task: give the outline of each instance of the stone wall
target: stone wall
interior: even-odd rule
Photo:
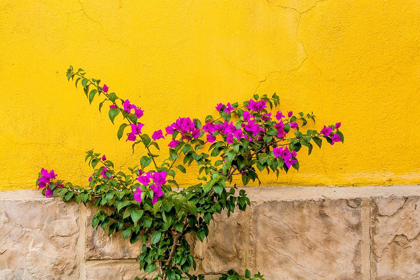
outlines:
[[[234,213],[229,219],[224,215],[217,216],[212,226],[209,240],[204,243],[192,239],[191,243],[198,262],[199,272],[209,275],[207,279],[216,279],[219,274],[231,268],[242,271],[246,268],[262,272],[267,280],[292,279],[420,279],[420,206],[420,187],[416,186],[332,188],[327,187],[247,188],[248,193],[253,203],[248,211]],[[11,192],[0,192],[0,279],[132,279],[136,276],[142,276],[135,261],[140,248],[123,241],[119,234],[108,238],[102,231],[90,228],[92,209],[73,203],[64,203],[57,199],[47,199],[35,191],[15,191]]]

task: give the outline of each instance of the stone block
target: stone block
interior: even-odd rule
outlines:
[[[237,210],[228,217],[226,211],[221,214],[215,214],[213,222],[211,222],[209,229],[210,232],[208,237],[203,243],[196,239],[192,242],[190,242],[194,248],[194,254],[198,263],[199,273],[208,274],[208,273],[219,274],[226,272],[232,268],[238,271],[244,271],[247,260],[249,243],[247,240],[250,230],[248,214]]]
[[[78,205],[73,203],[65,203],[57,199],[28,200],[30,201],[6,200],[0,200],[0,279],[79,279],[79,256],[76,249],[79,236],[79,227],[78,222],[79,214]]]
[[[93,261],[87,262],[86,267],[86,279],[89,280],[133,280],[136,276],[142,279],[141,277],[146,277],[151,280],[155,274],[148,274],[144,272],[140,272],[138,263],[132,260],[116,261],[102,260],[104,261]]]
[[[122,236],[122,232],[115,233],[109,237],[107,231],[102,230],[102,228],[92,228],[92,219],[95,214],[97,210],[92,207],[87,208],[86,231],[86,260],[115,259],[135,259],[140,254],[141,250],[141,240],[134,244],[130,244],[129,239],[124,240]]]
[[[253,272],[260,271],[268,279],[349,279],[362,279],[361,270],[361,199],[349,200],[343,200],[329,201],[275,201],[255,204],[252,208],[253,226],[251,240],[253,244],[252,261]]]
[[[372,243],[372,253],[371,257],[372,265],[372,279],[420,279],[420,201],[420,197],[400,198],[390,197],[392,198],[381,198],[372,200],[372,212],[371,217],[372,223],[371,227]]]

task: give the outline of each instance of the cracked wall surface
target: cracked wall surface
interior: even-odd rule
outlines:
[[[197,264],[197,272],[207,275],[206,279],[216,279],[221,274],[232,268],[242,272],[247,268],[261,272],[267,280],[298,279],[358,279],[362,280],[385,279],[420,279],[420,256],[418,252],[420,229],[420,194],[417,186],[404,186],[344,188],[326,187],[271,187],[252,188],[247,191],[253,205],[245,212],[235,212],[229,217],[224,213],[217,215],[210,227],[210,236],[202,243],[192,236],[188,236]],[[64,203],[58,199],[46,198],[36,191],[25,190],[21,191],[0,192],[0,279],[95,279],[124,280],[148,275],[139,272],[135,259],[139,253],[140,243],[131,244],[118,233],[108,237],[101,229],[93,230],[90,226],[95,209],[72,203]]]
[[[317,123],[308,127],[321,129],[323,125],[341,121],[346,140],[344,145],[326,146],[321,150],[315,150],[310,158],[303,152],[300,156],[300,172],[292,171],[277,178],[273,175],[263,176],[262,185],[321,185],[344,186],[416,184],[420,181],[420,120],[419,116],[420,106],[420,1],[312,0],[308,1],[274,0],[243,1],[239,0],[217,1],[204,0],[156,1],[31,0],[0,0],[0,98],[2,105],[0,112],[0,190],[34,188],[37,172],[43,167],[54,170],[64,179],[84,185],[92,172],[83,161],[85,151],[94,148],[116,162],[116,168],[125,168],[138,162],[140,150],[133,156],[130,145],[116,139],[117,127],[110,123],[106,114],[98,114],[96,101],[91,107],[82,92],[65,80],[65,71],[70,64],[84,68],[91,77],[100,78],[114,91],[145,109],[144,132],[149,133],[166,126],[179,116],[204,117],[215,112],[215,104],[249,99],[254,94],[271,94],[275,92],[281,97],[281,110],[313,112],[318,116]],[[179,180],[185,186],[195,183],[197,169],[193,168]]]

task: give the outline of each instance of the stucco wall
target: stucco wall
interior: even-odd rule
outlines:
[[[419,247],[420,225],[420,194],[417,186],[341,188],[321,187],[289,188],[253,188],[247,190],[253,205],[245,212],[236,212],[229,217],[217,215],[211,225],[209,239],[203,243],[189,238],[197,261],[198,272],[206,274],[211,280],[232,267],[242,272],[246,268],[262,272],[268,280],[297,279],[357,279],[361,280],[386,279],[420,279]],[[139,252],[139,244],[132,245],[127,241],[123,242],[120,233],[109,238],[101,229],[93,230],[90,225],[94,212],[92,208],[41,196],[38,191],[0,192],[0,279],[76,279],[127,280],[144,274],[139,272],[135,259]]]
[[[91,172],[83,161],[85,150],[94,148],[115,161],[117,167],[125,167],[137,162],[140,156],[131,154],[131,147],[123,141],[117,143],[116,128],[108,120],[106,114],[99,115],[96,104],[90,107],[82,92],[66,81],[64,73],[70,64],[83,68],[92,76],[104,80],[111,89],[145,109],[145,131],[150,133],[167,125],[178,116],[204,117],[214,112],[216,103],[248,99],[254,94],[277,93],[281,98],[283,110],[314,112],[319,118],[315,128],[341,120],[346,138],[344,145],[327,146],[321,151],[315,150],[312,156],[300,155],[301,171],[281,176],[278,182],[271,175],[264,178],[263,185],[368,185],[417,184],[420,178],[420,41],[420,1],[369,1],[363,0],[323,1],[239,0],[217,1],[170,1],[16,0],[0,0],[0,190],[34,188],[37,172],[43,167],[56,170],[60,177],[80,184],[86,181]],[[184,184],[192,183],[196,177],[193,171],[183,179]]]

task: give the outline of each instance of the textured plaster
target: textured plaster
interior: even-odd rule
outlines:
[[[0,95],[2,106],[0,113],[0,190],[32,189],[40,167],[54,168],[61,178],[84,185],[92,171],[83,163],[84,151],[93,148],[114,160],[118,168],[135,164],[143,151],[139,150],[132,156],[130,145],[116,139],[116,127],[109,122],[106,114],[97,113],[97,101],[90,107],[82,92],[66,81],[64,74],[69,64],[84,68],[89,74],[106,82],[111,90],[139,105],[145,110],[144,131],[151,133],[158,128],[162,128],[179,116],[203,117],[214,112],[216,103],[248,99],[254,94],[271,94],[275,92],[281,97],[282,108],[286,110],[313,112],[320,118],[310,128],[341,121],[346,138],[344,145],[326,146],[322,151],[315,149],[312,156],[300,155],[301,172],[292,171],[276,180],[274,176],[264,176],[262,185],[320,185],[343,186],[417,184],[420,179],[420,120],[417,116],[420,109],[420,41],[420,1],[349,1],[236,0],[222,1],[109,1],[75,0],[53,1],[0,0]],[[186,185],[194,182],[196,169],[179,179]]]

